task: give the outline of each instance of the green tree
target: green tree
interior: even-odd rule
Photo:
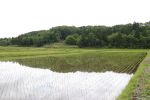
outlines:
[[[1,42],[1,46],[7,46],[7,40],[2,40]]]
[[[44,44],[43,38],[39,37],[34,37],[33,40],[34,45],[38,47],[45,45]]]
[[[79,35],[76,33],[72,35],[75,39],[79,38]]]
[[[146,39],[146,48],[150,48],[150,37],[149,35]]]
[[[139,23],[133,22],[133,24],[132,29],[135,30],[138,28],[139,28]]]
[[[125,44],[125,42],[124,38],[123,38],[121,33],[118,33],[117,39],[118,41],[117,42],[117,46],[123,48],[124,48]]]
[[[76,44],[79,45],[81,41],[81,36],[79,36],[76,40]]]
[[[146,44],[147,41],[147,38],[142,36],[139,41],[140,45],[140,48],[147,48],[146,46],[147,42]]]
[[[69,35],[68,37],[67,35],[65,42],[67,43],[65,44],[75,45],[76,44],[76,40],[73,36]]]
[[[148,35],[146,29],[144,29],[142,35],[145,37],[149,36]]]
[[[110,35],[107,37],[107,38],[109,45],[109,47],[112,47],[117,46],[117,41],[118,33],[114,33]]]
[[[15,43],[15,38],[13,36],[10,41],[13,46]]]
[[[44,41],[43,38],[39,37],[36,45],[37,46],[39,47],[44,45]]]
[[[94,34],[93,33],[89,33],[87,37],[88,37],[88,46],[95,46],[96,44],[96,38]]]
[[[135,38],[140,39],[140,33],[138,29],[138,27],[135,31],[134,36]]]

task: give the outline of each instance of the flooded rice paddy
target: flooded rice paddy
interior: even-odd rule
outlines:
[[[0,100],[115,100],[128,83],[133,74],[117,73],[111,71],[103,72],[105,73],[87,72],[79,72],[81,71],[65,73],[54,72],[48,69],[30,68],[31,67],[22,66],[18,63],[8,62],[0,62],[0,92]]]
[[[0,62],[0,100],[115,100],[126,86],[136,70],[140,61],[144,58],[143,54],[137,53],[126,55],[128,54],[111,55],[106,54],[102,53],[104,54],[87,56],[87,55],[78,56],[54,57],[50,57],[21,59],[11,60],[13,61]],[[117,58],[121,55],[123,55],[119,58]]]

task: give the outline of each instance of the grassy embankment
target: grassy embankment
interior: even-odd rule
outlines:
[[[119,97],[118,100],[150,100],[150,52],[148,52],[148,53],[144,60],[142,61],[133,77],[131,79],[129,83],[125,89]]]
[[[118,99],[121,100],[130,100],[137,97],[143,100],[143,98],[146,100],[148,100],[150,93],[150,74],[149,74],[150,72],[147,66],[149,66],[149,64],[145,62],[150,59],[150,54],[149,50],[137,49],[139,50],[129,49],[80,49],[76,47],[72,46],[74,47],[65,46],[67,45],[60,47],[62,46],[59,46],[55,45],[51,47],[47,46],[41,48],[29,47],[0,47],[0,60],[3,61],[15,59],[33,58],[39,57],[54,56],[74,55],[79,54],[94,52],[147,52],[148,52],[148,55],[146,57],[140,65],[140,66],[134,76],[130,81],[129,84],[123,92]],[[54,49],[49,49],[52,48]],[[69,49],[72,48],[74,49]],[[64,48],[66,49],[63,49]]]

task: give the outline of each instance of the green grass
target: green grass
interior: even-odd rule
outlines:
[[[42,47],[44,48],[28,47],[0,47],[0,60],[4,60],[17,59],[32,58],[37,57],[52,56],[68,55],[75,54],[79,54],[91,52],[146,52],[150,50],[142,49],[137,49],[139,50],[133,49],[78,49],[80,48],[74,49],[75,48],[69,49],[61,49],[63,48],[55,49],[46,48]]]

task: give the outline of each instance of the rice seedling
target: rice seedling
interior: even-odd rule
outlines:
[[[138,66],[141,61],[146,55],[146,53],[111,53],[106,52],[102,53],[85,53],[78,55],[65,56],[51,57],[53,56],[48,57],[36,58],[20,59],[16,59],[13,61],[17,62],[21,63],[20,64],[28,66],[37,68],[41,68],[50,69],[57,72],[74,72],[78,71],[89,72],[99,72],[112,71],[120,73],[120,72],[129,73],[135,73],[136,70]],[[125,69],[127,69],[130,71],[125,72]],[[132,71],[128,69],[130,69],[131,67]],[[130,65],[134,64],[133,65],[133,66]]]

